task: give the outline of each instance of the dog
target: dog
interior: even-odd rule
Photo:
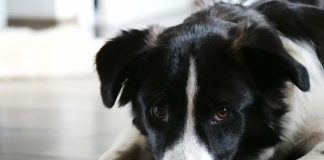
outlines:
[[[134,29],[125,31],[105,44],[96,55],[96,67],[101,84],[101,93],[104,104],[110,109],[117,102],[121,107],[130,103],[133,119],[133,125],[121,143],[102,156],[100,160],[146,160],[150,159],[161,160],[290,160],[300,158],[324,139],[324,13],[322,1],[283,1],[258,1],[247,5],[218,2],[206,3],[205,8],[193,14],[178,25],[170,27],[152,26],[142,30]]]

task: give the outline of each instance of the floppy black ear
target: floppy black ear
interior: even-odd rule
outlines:
[[[298,62],[291,56],[288,53],[284,48],[282,43],[276,32],[269,27],[255,24],[248,26],[239,26],[240,28],[239,36],[234,43],[234,47],[239,50],[239,58],[248,68],[251,71],[260,87],[263,87],[263,89],[274,87],[279,87],[285,84],[286,81],[290,81],[297,86],[300,90],[305,91],[309,90],[310,86],[309,78],[308,73],[305,67]]]
[[[97,54],[96,59],[96,66],[100,81],[101,81],[101,95],[104,103],[109,109],[113,106],[120,91],[124,84],[125,83],[134,76],[137,66],[136,57],[140,56],[144,52],[142,52],[146,46],[145,42],[148,34],[148,30],[131,30],[129,31],[123,31],[120,35],[108,42],[101,48]],[[121,97],[120,100],[120,104],[122,105],[126,104],[129,100],[129,98]],[[123,92],[120,96],[125,96]]]
[[[324,17],[324,0],[289,0],[294,1],[317,5],[314,1],[318,1],[322,8],[318,8],[311,5],[304,5],[297,3],[287,3],[287,1],[267,1],[256,6],[255,7],[256,10],[266,17],[269,22],[275,26],[277,30],[285,36],[300,40],[304,40],[311,43],[315,50],[316,48],[317,55],[323,66],[324,64]]]

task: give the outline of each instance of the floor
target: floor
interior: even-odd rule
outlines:
[[[73,78],[75,79],[37,80],[28,80],[0,81],[0,160],[95,160],[101,154],[110,147],[118,133],[129,120],[125,110],[108,110],[102,104],[99,94],[99,84],[96,78]]]
[[[97,78],[76,78],[72,79],[32,80],[0,81],[0,160],[95,160],[110,147],[122,129],[130,123],[127,107],[109,110],[104,107],[101,101],[99,93],[99,84]],[[323,160],[323,144],[314,149],[314,151],[300,160]]]

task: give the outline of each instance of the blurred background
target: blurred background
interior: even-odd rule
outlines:
[[[104,108],[99,93],[99,84],[94,66],[94,58],[96,53],[105,41],[117,34],[120,29],[139,28],[144,28],[151,24],[159,24],[166,26],[178,24],[191,13],[194,7],[194,0],[49,0],[0,0],[0,160],[91,160],[96,158],[110,147],[120,131],[131,123],[127,113],[128,108],[108,110]]]

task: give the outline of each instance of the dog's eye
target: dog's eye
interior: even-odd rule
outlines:
[[[153,105],[155,106],[151,107],[151,112],[152,116],[159,120],[165,120],[163,121],[167,120],[168,113],[167,109],[165,105]]]
[[[219,110],[218,108],[214,114],[213,118],[214,122],[219,123],[224,121],[230,117],[231,115],[231,110],[227,107],[220,107]]]

